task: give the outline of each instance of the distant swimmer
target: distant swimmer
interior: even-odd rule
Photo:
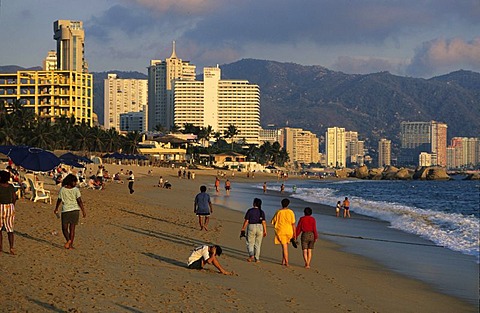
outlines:
[[[267,184],[265,181],[263,184],[263,193],[266,193],[267,189]]]
[[[340,213],[340,211],[342,207],[341,201],[337,201],[336,210],[336,217],[339,217]]]
[[[350,217],[348,218],[352,217],[350,215],[349,208],[350,210],[350,202],[348,198],[349,197],[345,197],[345,200],[343,202],[344,213],[343,215],[344,219],[346,217]]]

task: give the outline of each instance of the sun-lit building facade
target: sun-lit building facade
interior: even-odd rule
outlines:
[[[381,167],[391,165],[391,140],[390,140],[383,138],[379,140],[378,147],[378,166]]]
[[[237,129],[239,133],[234,140],[245,140],[245,143],[254,144],[259,144],[260,114],[260,91],[258,85],[252,84],[245,80],[221,80],[221,71],[219,67],[204,67],[204,81],[187,80],[179,79],[175,80],[173,85],[174,97],[174,124],[181,128],[187,123],[200,127],[206,127],[211,126],[214,132],[218,132],[222,133],[227,130],[230,125],[234,125]]]
[[[81,72],[88,72],[88,65],[84,57],[84,52],[85,34],[82,21],[62,20],[58,20],[54,22],[54,38],[57,43],[57,69]]]
[[[317,136],[309,131],[298,128],[294,128],[286,127],[282,129],[282,142],[281,146],[285,149],[289,156],[291,162],[295,162],[301,164],[320,163],[319,140]]]
[[[103,124],[106,129],[114,128],[120,131],[120,114],[134,112],[147,111],[148,80],[144,79],[121,79],[115,74],[108,74],[107,79],[104,80],[104,120]],[[145,118],[142,122],[146,125],[147,122]]]
[[[15,101],[19,101],[26,108],[32,109],[35,114],[42,118],[49,118],[53,121],[59,116],[74,117],[77,123],[84,122],[92,127],[93,123],[93,78],[91,74],[73,71],[17,71],[16,73],[8,74],[0,74],[0,102],[4,101],[8,107]]]
[[[326,140],[326,156],[327,166],[332,167],[346,167],[346,141],[345,128],[332,127],[328,128],[325,136]]]
[[[434,121],[428,122],[402,122],[400,135],[401,139],[401,151],[399,159],[400,165],[418,165],[418,160],[420,152],[424,152],[437,155],[435,159],[431,162],[437,162],[432,165],[447,166],[447,124]]]
[[[160,126],[166,129],[170,129],[174,125],[173,84],[173,80],[183,80],[194,81],[196,77],[196,66],[177,57],[175,49],[175,42],[174,42],[171,56],[164,60],[151,60],[148,70],[148,130],[153,131],[155,128]]]

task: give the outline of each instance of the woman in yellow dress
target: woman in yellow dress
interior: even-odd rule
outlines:
[[[295,235],[296,231],[295,222],[296,224],[294,212],[288,208],[290,201],[286,198],[281,201],[282,208],[278,210],[272,218],[271,222],[274,226],[275,230],[274,244],[281,244],[282,248],[282,265],[289,266],[288,259],[288,243],[295,240]]]

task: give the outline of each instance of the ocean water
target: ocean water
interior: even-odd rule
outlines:
[[[468,255],[475,256],[479,263],[480,203],[480,182],[462,180],[463,177],[456,177],[452,181],[377,181],[355,180],[298,180],[285,182],[285,191],[289,192],[291,198],[296,198],[309,202],[335,206],[337,202],[348,196],[350,200],[350,209],[353,214],[357,213],[389,222],[389,227],[419,236],[430,241],[439,246]],[[278,191],[282,182],[268,184],[268,189]],[[261,188],[261,184],[255,187]]]

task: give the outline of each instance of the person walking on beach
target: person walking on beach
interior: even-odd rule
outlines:
[[[288,243],[292,242],[296,248],[295,236],[296,232],[295,222],[295,217],[294,213],[291,209],[287,208],[290,203],[289,199],[286,198],[281,201],[282,208],[278,210],[272,218],[271,222],[274,226],[275,232],[274,244],[280,244],[282,248],[282,265],[289,266],[288,259]]]
[[[226,195],[228,196],[230,195],[231,185],[230,181],[228,179],[225,181],[225,185]]]
[[[129,171],[128,184],[128,186],[130,194],[133,194],[134,192],[133,186],[134,184],[134,175],[132,171]]]
[[[340,216],[340,212],[342,207],[341,201],[337,201],[336,208],[336,217],[339,217]]]
[[[68,174],[62,182],[62,186],[59,192],[57,201],[54,212],[58,217],[58,212],[60,204],[62,204],[61,223],[62,221],[62,232],[66,240],[65,249],[73,249],[73,246],[75,234],[75,228],[78,223],[80,210],[84,219],[86,216],[86,212],[81,197],[80,190],[76,186],[78,181],[76,176],[72,174]]]
[[[343,215],[344,219],[346,217],[350,218],[351,217],[350,214],[350,210],[349,212],[350,206],[350,202],[348,198],[349,197],[345,197],[345,200],[344,200],[342,205],[344,209]]]
[[[207,229],[210,214],[213,213],[213,209],[209,194],[206,193],[207,187],[203,185],[200,188],[200,192],[196,195],[194,203],[194,212],[198,217],[199,224],[200,226],[200,230],[208,231],[208,227]]]
[[[285,189],[285,185],[282,183],[280,187],[280,191],[283,195]]]
[[[219,192],[220,181],[218,177],[216,177],[215,182],[215,187],[216,193],[220,193]]]
[[[0,173],[0,253],[4,252],[2,249],[3,239],[2,232],[6,230],[9,244],[10,251],[9,249],[10,254],[15,255],[14,244],[14,231],[15,209],[15,205],[17,198],[15,192],[15,187],[9,183],[10,177],[10,172],[3,170]]]
[[[187,265],[189,269],[195,269],[202,270],[206,264],[213,264],[219,271],[221,273],[225,275],[232,275],[232,273],[227,271],[222,267],[217,258],[222,254],[222,250],[220,246],[216,245],[203,245],[194,249],[191,254],[187,261]]]
[[[240,237],[246,237],[246,241],[247,249],[249,255],[248,262],[253,262],[251,261],[260,262],[260,253],[263,237],[266,237],[267,231],[264,211],[261,209],[262,201],[258,198],[253,199],[253,207],[248,210],[245,215],[244,222],[242,226],[241,233]]]
[[[267,184],[265,181],[263,184],[263,193],[265,194],[267,190]]]
[[[304,216],[300,218],[298,224],[296,228],[296,238],[301,234],[301,241],[303,256],[305,263],[305,268],[309,270],[312,257],[312,250],[317,239],[318,239],[318,235],[316,225],[316,221],[312,214],[312,210],[309,206],[304,209]]]

